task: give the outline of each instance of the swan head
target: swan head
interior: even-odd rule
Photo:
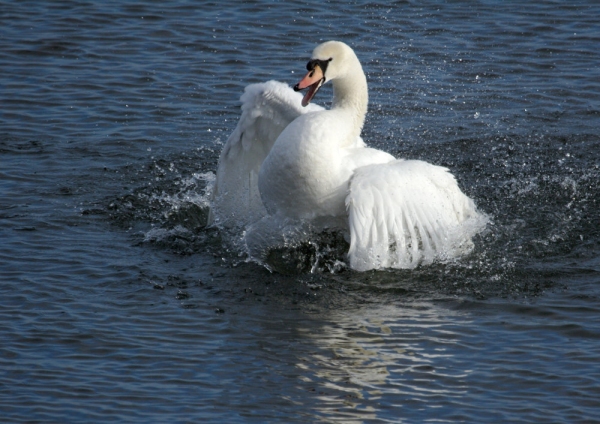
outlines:
[[[328,41],[317,46],[314,50],[310,60],[307,65],[308,72],[300,82],[293,87],[296,92],[308,88],[308,90],[302,101],[302,106],[307,106],[320,88],[327,81],[346,77],[352,67],[357,65],[362,70],[359,62],[353,50],[347,44],[337,41]]]

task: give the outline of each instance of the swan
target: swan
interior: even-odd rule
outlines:
[[[249,85],[241,97],[242,111],[238,124],[224,146],[219,159],[209,220],[214,224],[229,228],[239,227],[246,236],[264,231],[271,223],[310,222],[318,229],[341,229],[349,238],[348,263],[351,268],[358,271],[386,268],[410,268],[460,256],[472,250],[472,237],[486,225],[487,217],[478,211],[474,202],[461,191],[455,179],[447,169],[418,160],[397,159],[388,153],[368,147],[360,136],[367,112],[368,92],[366,76],[354,51],[342,41],[328,41],[315,47],[307,66],[308,73],[292,88],[277,81]],[[331,108],[327,110],[311,102],[323,84],[330,81],[333,86],[333,100]]]

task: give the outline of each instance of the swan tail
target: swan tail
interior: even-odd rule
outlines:
[[[352,178],[346,202],[348,212],[351,241],[348,256],[351,268],[361,271],[379,268],[414,268],[421,264],[428,264],[436,260],[448,260],[466,253],[472,249],[471,238],[485,226],[488,217],[478,212],[473,201],[460,190],[453,176],[445,168],[414,160],[396,160],[386,164],[370,165],[358,168]]]

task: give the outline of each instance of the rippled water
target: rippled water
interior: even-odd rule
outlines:
[[[259,1],[241,5],[236,2],[8,2],[0,7],[0,379],[0,413],[6,422],[533,422],[593,422],[600,416],[600,192],[600,6],[595,2],[401,2],[308,3]],[[456,262],[404,271],[354,272],[342,269],[330,274],[327,261],[335,242],[319,241],[301,256],[318,270],[288,275],[272,273],[227,247],[218,228],[205,228],[206,194],[220,150],[240,114],[238,100],[246,84],[275,79],[295,84],[315,44],[337,38],[354,47],[368,75],[371,104],[363,138],[372,145],[402,157],[422,159],[451,168],[463,188],[493,220],[471,255]],[[325,104],[331,93],[325,87],[317,100]]]

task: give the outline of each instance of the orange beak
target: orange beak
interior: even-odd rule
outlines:
[[[294,86],[294,91],[299,91],[304,89],[309,88],[308,92],[307,92],[302,100],[302,106],[305,107],[308,105],[319,89],[325,81],[325,78],[322,70],[319,65],[315,65],[313,69],[307,73],[304,77],[299,83]]]

